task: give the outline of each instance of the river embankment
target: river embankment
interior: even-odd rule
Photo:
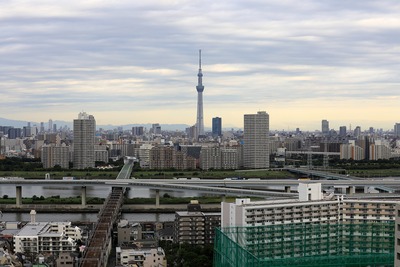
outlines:
[[[27,204],[19,206],[12,204],[0,204],[0,211],[4,213],[25,213],[34,210],[38,212],[55,213],[95,213],[99,212],[103,205],[99,204],[89,205],[84,206],[75,204]],[[173,213],[176,211],[182,211],[187,210],[187,204],[161,204],[157,206],[154,204],[127,204],[122,206],[121,212],[126,213]],[[201,204],[202,212],[220,212],[221,203],[215,203],[213,204]]]

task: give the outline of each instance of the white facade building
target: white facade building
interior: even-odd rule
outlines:
[[[221,213],[221,227],[238,226],[255,226],[298,223],[312,223],[314,224],[323,223],[362,222],[387,221],[393,221],[395,218],[395,207],[399,200],[358,199],[345,198],[337,195],[336,199],[332,198],[323,198],[321,192],[317,190],[321,185],[307,184],[299,185],[299,199],[290,199],[259,201],[252,202],[250,199],[236,199],[236,203],[230,203],[222,202]]]
[[[78,227],[72,226],[70,222],[30,222],[23,227],[14,237],[14,246],[15,252],[26,253],[26,252],[35,253],[39,253],[69,251],[75,251],[76,240],[81,239],[81,229]]]
[[[164,250],[161,247],[148,249],[137,249],[116,247],[116,265],[121,266],[127,266],[132,267],[130,266],[153,267],[167,267],[167,262]]]

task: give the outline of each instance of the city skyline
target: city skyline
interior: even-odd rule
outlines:
[[[46,121],[50,117],[71,122],[77,112],[85,110],[95,115],[99,125],[112,124],[118,125],[157,122],[161,124],[182,123],[195,126],[196,110],[197,49],[202,49],[203,73],[207,78],[204,85],[207,89],[204,95],[204,125],[210,129],[213,116],[223,118],[225,128],[243,128],[243,114],[253,113],[258,110],[266,110],[270,115],[271,129],[283,130],[319,130],[321,119],[328,119],[332,129],[344,125],[390,129],[398,122],[399,98],[397,86],[400,82],[397,72],[400,62],[397,33],[400,26],[400,4],[392,1],[369,1],[345,3],[330,0],[322,2],[314,0],[303,2],[293,1],[222,1],[215,3],[208,1],[148,1],[142,4],[124,0],[117,4],[95,1],[84,3],[77,1],[58,1],[56,5],[49,1],[43,0],[36,3],[8,1],[0,12],[2,19],[0,52],[2,56],[0,83],[0,116],[10,119],[32,121]]]

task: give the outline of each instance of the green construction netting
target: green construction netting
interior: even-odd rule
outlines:
[[[249,267],[314,266],[329,267],[394,266],[394,221],[357,224],[286,224],[265,226],[243,227],[229,227],[216,230],[214,249],[214,267]]]

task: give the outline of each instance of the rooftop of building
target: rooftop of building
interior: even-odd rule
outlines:
[[[17,236],[37,236],[41,233],[47,228],[48,228],[48,223],[46,222],[37,222],[35,223],[29,223],[24,226],[16,235]]]

